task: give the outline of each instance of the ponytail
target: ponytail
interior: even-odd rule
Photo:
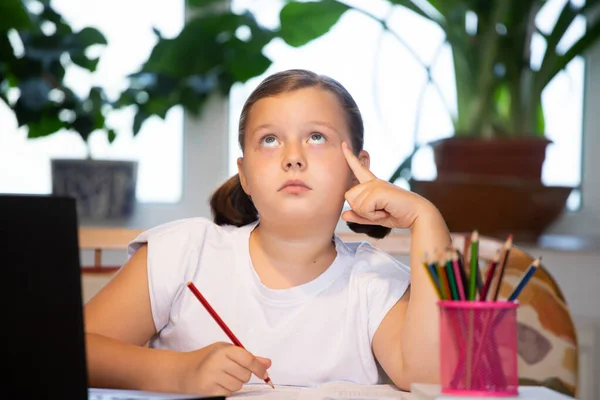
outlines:
[[[352,222],[347,222],[348,227],[353,231],[357,233],[364,234],[372,238],[381,239],[387,236],[391,232],[391,228],[386,227],[379,225],[372,225],[360,224]]]
[[[258,213],[250,197],[244,191],[240,181],[239,174],[236,174],[219,187],[212,195],[210,199],[210,204],[214,222],[218,225],[226,225],[243,226],[258,220]]]

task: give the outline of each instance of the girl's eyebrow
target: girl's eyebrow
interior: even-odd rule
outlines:
[[[331,124],[327,122],[321,121],[310,121],[309,123],[311,124],[323,126],[339,134],[341,133]]]
[[[256,127],[251,130],[251,133],[254,133],[262,129],[269,128],[269,129],[275,127],[275,125],[268,123],[264,124],[262,124]]]
[[[341,133],[331,124],[327,122],[323,121],[319,121],[315,120],[316,121],[310,121],[307,123],[314,125],[319,125],[327,128],[337,133],[337,135]],[[254,133],[262,129],[266,129],[266,128],[270,129],[275,127],[275,125],[270,123],[265,123],[267,124],[262,124],[256,127],[251,130],[251,133]]]

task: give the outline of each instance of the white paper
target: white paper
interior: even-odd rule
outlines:
[[[173,394],[167,393],[144,391],[115,389],[93,388],[88,388],[88,400],[134,400],[157,399],[173,400],[180,399],[197,399],[203,397],[198,395]]]
[[[490,397],[485,397],[486,400],[572,400],[574,399],[557,392],[544,387],[530,386],[520,386],[518,389],[519,394],[517,396],[499,397],[494,396]],[[416,399],[421,400],[456,400],[473,399],[473,397],[449,395],[441,394],[440,389],[440,385],[435,385],[414,383],[410,386]]]
[[[239,392],[233,394],[230,398],[246,398],[254,400],[364,400],[384,400],[395,399],[408,400],[413,398],[409,396],[406,396],[406,392],[400,391],[391,385],[362,385],[350,383],[338,382],[331,382],[312,388],[285,386],[277,386],[273,389],[266,385],[247,385]]]

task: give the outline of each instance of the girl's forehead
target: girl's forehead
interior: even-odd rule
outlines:
[[[336,95],[325,89],[310,87],[282,93],[260,99],[253,105],[249,111],[249,126],[267,123],[273,124],[299,122],[305,123],[313,121],[318,121],[344,130],[346,123],[346,118],[345,111],[336,96]]]

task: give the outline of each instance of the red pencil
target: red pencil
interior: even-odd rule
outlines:
[[[499,261],[500,257],[500,250],[498,250],[490,263],[484,286],[483,287],[480,296],[480,301],[487,301],[487,295],[494,277],[496,267]]]
[[[511,233],[504,245],[504,254],[501,262],[497,268],[499,268],[498,274],[498,278],[496,283],[495,290],[492,297],[493,301],[497,301],[503,279],[504,273],[508,260],[512,246],[513,237]]]
[[[205,308],[233,343],[233,344],[237,346],[246,349],[229,328],[203,296],[191,281],[186,284],[192,292]],[[274,388],[275,387],[268,376],[264,380],[270,387]]]

